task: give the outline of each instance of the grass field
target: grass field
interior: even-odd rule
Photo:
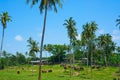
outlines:
[[[69,71],[71,70],[67,69],[66,72],[63,67],[60,67],[60,65],[49,66],[45,65],[46,66],[42,66],[43,71],[44,70],[48,70],[51,69],[54,71],[52,72],[42,73],[42,80],[113,80],[113,78],[117,78],[119,77],[120,79],[120,76],[115,72],[119,70],[118,69],[117,67],[113,67],[101,68],[100,70],[96,69],[93,69],[92,72],[92,74],[90,68],[88,70],[88,75],[87,72],[87,68],[85,68],[85,66],[83,71],[75,71],[73,70],[72,72],[73,74],[71,78],[70,77],[70,73]],[[0,70],[0,80],[37,80],[38,76],[38,66],[33,66],[35,67],[29,66],[30,67],[26,66],[20,66],[18,67],[11,67],[8,69]],[[17,71],[20,71],[20,74],[17,74]],[[33,68],[33,72],[32,70]]]

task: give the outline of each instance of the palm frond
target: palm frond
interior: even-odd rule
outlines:
[[[45,6],[44,5],[44,0],[42,0],[39,7],[40,11],[40,13],[42,13]]]

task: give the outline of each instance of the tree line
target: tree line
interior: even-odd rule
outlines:
[[[98,25],[94,22],[86,23],[86,24],[82,26],[83,30],[81,33],[81,38],[80,40],[80,36],[78,40],[77,35],[78,35],[76,27],[75,20],[72,19],[72,17],[67,20],[66,19],[64,24],[63,24],[67,29],[68,35],[70,39],[70,44],[50,44],[45,44],[43,50],[50,54],[49,57],[47,57],[48,62],[57,63],[65,62],[67,60],[72,62],[86,58],[87,60],[87,65],[92,65],[96,64],[108,66],[108,65],[115,66],[119,65],[120,55],[120,46],[116,46],[116,44],[113,40],[112,42],[112,36],[109,34],[102,34],[98,36],[96,36],[95,32],[97,31],[98,27]],[[39,60],[38,56],[35,55],[40,51],[39,48],[39,43],[35,40],[34,40],[30,37],[27,41],[28,45],[27,46],[29,50],[29,51],[23,54],[23,53],[16,52],[16,54],[10,54],[5,51],[3,51],[2,56],[2,60],[3,58],[4,65],[12,66],[13,65],[25,64],[29,61]]]

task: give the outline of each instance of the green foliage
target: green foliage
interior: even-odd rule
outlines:
[[[28,43],[28,45],[27,45],[29,48],[29,56],[33,59],[37,58],[36,57],[36,53],[39,52],[39,48],[38,44],[40,44],[38,42],[34,40],[30,37],[27,41]]]
[[[2,58],[0,59],[1,61],[0,66],[0,70],[3,70],[5,66],[5,62],[4,64],[5,60]]]
[[[66,27],[68,34],[68,36],[70,40],[70,44],[72,45],[69,45],[73,47],[72,48],[76,45],[77,38],[76,38],[78,35],[76,27],[76,23],[75,20],[71,19],[73,18],[71,16],[67,21],[66,19],[64,24],[62,24]]]
[[[45,50],[52,54],[51,58],[50,56],[50,61],[52,61],[54,63],[58,63],[59,62],[60,63],[64,61],[65,55],[68,48],[68,46],[66,45],[55,45],[49,44],[44,46],[44,50]]]
[[[47,8],[51,10],[52,9],[54,9],[55,12],[57,12],[57,8],[56,5],[60,6],[61,7],[62,7],[61,0],[26,0],[28,4],[29,2],[31,6],[32,7],[40,1],[40,3],[39,8],[41,13],[42,13],[46,6],[47,4]]]
[[[25,64],[26,62],[25,56],[21,53],[17,52],[16,54],[18,54],[16,56],[18,64]]]
[[[7,26],[7,22],[11,21],[11,17],[9,16],[8,12],[2,12],[4,13],[0,14],[0,20],[3,27],[4,28],[8,27]]]

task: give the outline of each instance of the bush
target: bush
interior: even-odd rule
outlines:
[[[0,62],[0,70],[3,70],[4,68],[4,64],[5,66],[3,59],[1,59]]]

